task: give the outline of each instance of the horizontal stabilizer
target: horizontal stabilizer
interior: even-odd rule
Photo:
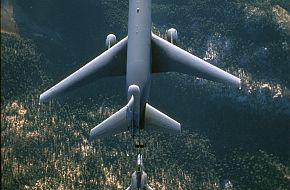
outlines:
[[[104,136],[117,134],[128,130],[126,117],[127,109],[127,105],[120,110],[111,116],[95,127],[90,131],[90,141],[91,141],[99,137],[104,137]]]
[[[121,76],[126,74],[127,39],[129,39],[126,37],[115,45],[97,57],[63,80],[46,91],[42,94],[40,96],[39,102],[44,102],[48,101],[52,98],[66,91],[70,90],[79,86],[84,85],[96,79],[102,78],[110,76]]]
[[[163,113],[154,108],[148,104],[146,104],[145,117],[145,123],[146,129],[153,130],[155,130],[167,133],[174,134],[180,133],[181,129],[181,124],[171,118]]]
[[[241,83],[240,79],[199,58],[180,48],[153,34],[152,35],[152,67],[153,73],[168,72],[177,72],[194,75],[201,78],[207,79],[213,81],[232,85],[237,87],[241,87]]]

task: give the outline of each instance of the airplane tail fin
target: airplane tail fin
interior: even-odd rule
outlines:
[[[91,130],[90,133],[90,138],[89,140],[90,142],[95,139],[99,137],[103,137],[108,135],[112,135],[127,131],[132,123],[134,118],[133,119],[133,115],[134,97],[132,96],[128,103],[128,104],[98,125]]]
[[[90,138],[89,140],[90,142],[95,139],[99,137],[105,137],[103,136],[118,134],[118,133],[126,131],[128,129],[127,126],[127,121],[126,117],[127,111],[127,106],[125,106],[117,112],[111,116],[95,127],[90,131]]]
[[[90,131],[90,141],[91,141],[99,137],[104,137],[104,136],[117,134],[128,130],[128,121],[132,117],[128,117],[128,113],[130,116],[133,112],[127,112],[130,107],[131,101],[129,101],[127,105],[111,116],[95,127]],[[179,123],[163,113],[154,108],[148,104],[146,104],[145,117],[145,123],[146,129],[158,131],[171,134],[176,134],[180,132],[181,131],[181,127],[180,123]]]
[[[171,118],[148,104],[146,104],[145,117],[145,123],[146,129],[152,130],[156,130],[162,132],[171,134],[175,134],[180,133],[181,129],[181,124]]]

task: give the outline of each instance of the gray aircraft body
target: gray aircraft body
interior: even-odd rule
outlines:
[[[148,184],[147,175],[144,170],[143,160],[142,155],[139,154],[138,157],[136,169],[136,170],[132,175],[131,182],[130,186],[125,190],[153,190]]]
[[[111,34],[107,36],[106,43],[108,49],[103,53],[87,64],[63,80],[40,95],[40,102],[47,101],[63,92],[70,90],[94,80],[101,78],[115,76],[126,76],[126,85],[128,102],[126,106],[92,129],[90,133],[90,140],[100,137],[119,133],[130,130],[133,136],[142,129],[149,130],[157,130],[170,133],[178,133],[181,129],[181,125],[177,122],[148,104],[148,100],[150,91],[151,77],[152,73],[177,72],[193,75],[213,81],[232,85],[240,88],[240,79],[218,68],[174,45],[177,39],[177,31],[174,29],[170,29],[166,32],[167,40],[161,38],[151,32],[152,19],[151,18],[151,0],[129,0],[129,9],[128,36],[116,43],[116,37]]]

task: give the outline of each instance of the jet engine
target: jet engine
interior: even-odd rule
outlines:
[[[166,31],[166,40],[171,43],[174,44],[176,44],[176,42],[178,38],[177,30],[173,28],[170,28],[170,29]]]
[[[109,34],[106,39],[106,48],[109,49],[114,45],[116,44],[117,40],[116,41],[116,36],[113,34]]]

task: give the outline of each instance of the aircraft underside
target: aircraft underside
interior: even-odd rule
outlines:
[[[152,35],[152,73],[175,72],[179,72],[187,74],[191,74],[199,77],[240,87],[240,80],[232,75],[183,50],[163,39],[153,34]],[[62,81],[45,92],[40,97],[40,102],[44,102],[61,93],[72,89],[87,82],[91,78],[97,78],[113,76],[125,76],[126,72],[126,59],[127,37],[118,43]],[[134,132],[134,127],[138,127],[139,123],[138,123],[140,115],[139,105],[135,103],[140,98],[140,94],[133,93],[129,91],[130,98],[127,105],[100,124],[91,130],[90,139],[111,135],[126,131],[129,129]],[[181,130],[181,125],[177,122],[151,106],[147,102],[145,109],[145,130],[148,129],[157,130],[168,133],[175,133]],[[135,89],[140,87],[136,85],[132,85]],[[131,126],[135,119],[135,126]]]
[[[166,33],[167,41],[150,32],[152,23],[151,16],[151,0],[129,0],[129,13],[128,36],[117,43],[115,36],[111,34],[107,36],[106,44],[107,50],[103,53],[40,95],[40,102],[45,102],[58,95],[70,90],[73,90],[80,86],[101,78],[117,76],[126,76],[127,89],[127,103],[124,107],[95,127],[90,132],[90,140],[106,136],[128,131],[135,137],[136,133],[141,130],[155,130],[167,133],[175,134],[181,132],[181,124],[148,104],[148,99],[150,91],[151,73],[177,72],[191,75],[217,82],[231,85],[236,87],[240,87],[241,83],[240,79],[199,58],[176,46],[177,32],[175,29],[169,29]],[[128,189],[133,189],[132,184]],[[145,189],[151,189],[148,185]]]

